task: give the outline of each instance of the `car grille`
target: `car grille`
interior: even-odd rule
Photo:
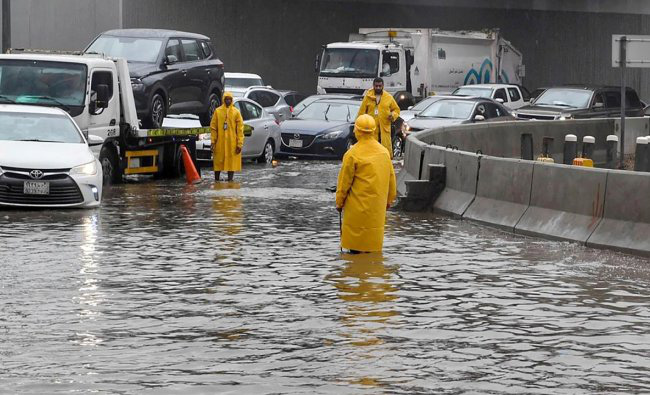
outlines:
[[[302,148],[308,148],[313,142],[316,136],[312,135],[303,134],[295,133],[282,133],[281,136],[282,141],[283,145],[287,146],[288,148],[289,144],[289,140],[294,139],[299,139],[303,141],[303,145]]]
[[[541,115],[533,114],[517,113],[517,118],[524,119],[546,120],[553,120],[557,118],[553,115]]]
[[[365,93],[365,89],[357,89],[337,88],[326,88],[325,91],[328,94],[334,94],[338,93],[339,94],[349,94],[362,95]]]
[[[72,178],[66,175],[59,174],[48,176],[44,176],[41,180],[50,182],[50,195],[27,195],[23,193],[24,183],[25,180],[32,180],[29,177],[9,172],[0,176],[0,203],[13,204],[48,205],[62,205],[83,203],[84,199],[79,188]]]

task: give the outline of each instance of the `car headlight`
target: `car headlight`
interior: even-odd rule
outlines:
[[[402,130],[404,134],[409,133],[410,133],[411,129],[411,127],[407,124],[409,123],[404,122],[402,125]]]
[[[211,134],[209,133],[198,134],[198,140],[211,140]]]
[[[71,169],[70,174],[83,175],[87,175],[91,176],[97,174],[97,168],[96,163],[97,162],[93,161],[83,165],[77,166]]]
[[[330,140],[335,139],[341,136],[345,132],[341,131],[333,131],[335,132],[330,132],[322,136],[321,138],[326,140]]]
[[[131,83],[133,91],[134,90],[140,90],[144,88],[144,84],[140,78],[131,78]]]

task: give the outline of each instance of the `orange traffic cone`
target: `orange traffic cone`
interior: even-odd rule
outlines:
[[[201,178],[198,173],[190,156],[188,149],[183,145],[179,145],[182,153],[183,164],[185,169],[186,177],[188,184],[193,184],[201,181]]]

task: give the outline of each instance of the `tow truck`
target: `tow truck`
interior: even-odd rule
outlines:
[[[87,138],[102,165],[105,183],[120,183],[125,175],[150,174],[166,177],[178,177],[183,171],[180,145],[186,145],[195,164],[196,160],[195,142],[198,134],[209,133],[209,128],[182,128],[149,130],[141,129],[137,115],[128,67],[125,59],[112,58],[97,54],[85,54],[80,52],[14,49],[9,49],[6,54],[0,54],[0,103],[10,103],[43,106],[60,107],[71,115]]]

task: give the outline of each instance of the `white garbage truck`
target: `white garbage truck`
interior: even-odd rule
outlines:
[[[113,183],[121,181],[124,175],[139,174],[151,174],[172,177],[180,175],[183,170],[180,145],[186,145],[195,163],[195,143],[197,134],[209,132],[209,128],[199,128],[142,130],[139,126],[127,62],[123,59],[114,59],[100,55],[53,51],[9,50],[8,54],[0,54],[0,103],[60,107],[69,113],[87,137],[103,167],[104,181]]]
[[[361,28],[358,34],[351,34],[348,42],[331,43],[323,47],[316,60],[316,69],[319,74],[317,90],[318,94],[335,93],[361,94],[372,86],[373,78],[380,77],[384,78],[386,91],[394,95],[400,104],[435,94],[449,93],[461,85],[488,83],[498,83],[521,84],[526,71],[522,61],[522,54],[501,36],[498,29],[479,31],[444,31],[436,29],[400,28]]]

